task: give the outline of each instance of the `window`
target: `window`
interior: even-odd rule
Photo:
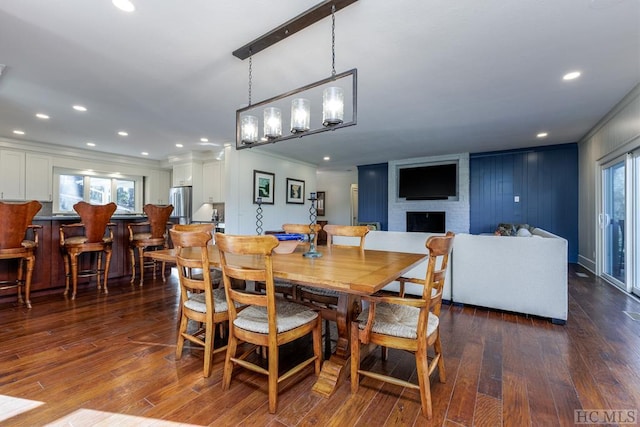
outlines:
[[[116,213],[122,214],[140,212],[142,205],[142,197],[143,177],[127,177],[120,175],[113,177],[108,174],[101,174],[88,171],[83,172],[64,170],[54,170],[54,182],[58,185],[55,190],[53,212],[58,213],[72,213],[74,204],[82,200],[92,204],[106,204],[113,201],[117,204]]]

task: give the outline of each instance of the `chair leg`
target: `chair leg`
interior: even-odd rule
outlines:
[[[71,278],[73,286],[71,299],[74,300],[76,296],[77,289],[78,273],[78,253],[73,253],[69,255],[71,271]]]
[[[106,247],[104,251],[106,255],[106,258],[105,265],[103,273],[104,274],[103,281],[104,293],[108,295],[108,289],[107,285],[108,279],[108,275],[110,264],[111,259],[112,251],[111,247]]]
[[[24,302],[23,298],[22,297],[22,288],[24,281],[23,282],[24,268],[24,264],[25,260],[24,258],[20,258],[19,260],[17,276],[17,292],[18,304],[23,304]]]
[[[430,389],[430,385],[428,361],[426,349],[419,348],[415,354],[417,374],[419,385],[421,401],[421,406],[423,414],[430,420],[432,417],[432,406]]]
[[[223,376],[222,386],[223,390],[228,390],[230,385],[231,380],[234,366],[234,364],[231,360],[231,357],[235,357],[238,341],[233,331],[233,326],[230,325],[229,332],[229,336],[227,346]]]
[[[182,354],[185,340],[183,333],[185,333],[187,329],[188,323],[188,319],[185,315],[181,315],[181,318],[178,333],[178,339],[176,347],[176,352],[175,357],[177,360],[181,359]]]
[[[65,275],[65,287],[64,296],[68,295],[70,282],[70,262],[68,253],[64,253],[63,256]]]
[[[32,308],[30,300],[30,292],[32,277],[33,272],[35,263],[35,256],[31,255],[33,256],[28,257],[26,262],[27,266],[26,265],[27,272],[26,270],[25,289],[25,300],[27,308],[30,309]]]
[[[437,362],[438,366],[438,372],[439,380],[442,384],[446,382],[446,374],[445,370],[444,359],[442,351],[442,347],[439,333],[438,331],[438,336],[434,344],[435,356],[439,358]]]
[[[97,258],[96,276],[97,280],[97,289],[100,290],[101,288],[101,275],[105,274],[102,268],[102,252],[92,252],[92,257],[94,253]],[[104,281],[104,276],[102,280]]]
[[[205,338],[204,361],[204,377],[208,377],[211,375],[213,360],[214,339],[215,331],[215,326],[212,320],[206,322],[205,331]]]
[[[325,329],[324,350],[324,358],[328,360],[331,356],[331,342],[330,325],[330,321],[327,319],[325,319]]]
[[[268,389],[269,409],[269,413],[274,414],[277,410],[278,384],[278,346],[269,346],[268,351]]]
[[[139,262],[140,287],[141,286],[143,286],[144,278],[144,271],[145,267],[144,262],[144,248],[138,248]]]
[[[355,321],[351,323],[351,335],[350,333],[351,341],[351,355],[351,359],[350,363],[351,367],[351,393],[354,394],[358,391],[359,385],[359,376],[358,372],[360,365],[360,349],[359,332],[358,323]]]
[[[322,319],[320,315],[319,315],[317,320],[318,322],[317,328],[313,332],[313,337],[314,355],[316,356],[315,365],[314,370],[315,368],[315,374],[317,377],[320,373],[322,364],[322,336],[321,325]]]
[[[135,278],[136,269],[135,256],[135,251],[134,247],[130,247],[129,250],[130,259],[131,267],[131,277],[130,284],[134,284]]]

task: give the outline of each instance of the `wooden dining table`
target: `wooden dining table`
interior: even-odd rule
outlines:
[[[301,244],[291,254],[273,254],[273,272],[274,278],[338,291],[339,297],[336,310],[338,337],[336,349],[329,359],[324,361],[321,372],[313,388],[317,394],[328,397],[344,379],[348,370],[350,321],[359,309],[359,296],[370,295],[380,290],[398,277],[410,270],[426,258],[426,254],[409,253],[377,250],[362,250],[355,248],[334,246],[330,248],[323,246],[315,247],[323,256],[315,258],[304,257],[303,253],[308,250],[308,245]],[[259,256],[229,256],[229,262],[240,266],[260,268],[264,264]],[[175,262],[175,249],[148,251],[144,255],[158,261]],[[217,246],[208,245],[210,267],[220,269],[220,259]],[[188,248],[183,251],[184,257],[199,257],[200,248]]]

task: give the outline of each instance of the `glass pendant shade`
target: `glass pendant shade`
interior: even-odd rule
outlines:
[[[258,118],[251,115],[247,115],[242,117],[241,122],[241,140],[243,144],[252,144],[258,142]]]
[[[267,107],[264,111],[264,137],[270,139],[279,138],[282,134],[282,117],[280,108],[272,107]]]
[[[344,94],[342,88],[338,87],[329,87],[323,90],[323,126],[330,126],[343,123],[344,117]]]
[[[310,100],[303,98],[297,98],[292,100],[291,105],[291,132],[295,134],[307,131],[310,129]]]

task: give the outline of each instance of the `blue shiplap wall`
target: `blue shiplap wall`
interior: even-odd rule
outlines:
[[[363,222],[380,222],[381,230],[388,230],[388,163],[358,166],[358,221]]]
[[[577,263],[578,243],[578,151],[577,144],[564,144],[530,149],[499,152],[470,154],[470,232],[474,234],[493,232],[498,222],[515,223],[524,223],[547,230],[568,240],[568,262]],[[513,201],[516,196],[520,198],[519,202]]]

